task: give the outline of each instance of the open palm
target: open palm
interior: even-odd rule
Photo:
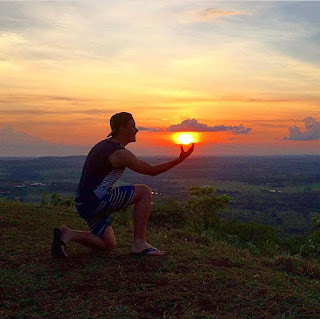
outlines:
[[[184,151],[183,146],[184,145],[180,145],[181,151],[180,155],[179,157],[181,161],[184,161],[187,157],[191,155],[191,154],[194,150],[194,142],[191,147],[186,151]]]

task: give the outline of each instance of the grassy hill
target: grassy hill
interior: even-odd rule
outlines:
[[[226,194],[232,197],[232,201],[229,206],[224,212],[223,218],[227,220],[261,223],[275,227],[279,235],[284,238],[308,236],[313,231],[312,218],[316,217],[320,218],[320,156],[288,156],[242,157],[222,156],[201,157],[193,156],[175,168],[155,177],[138,174],[128,169],[119,181],[118,185],[141,183],[148,185],[156,194],[155,201],[173,197],[179,200],[187,200],[190,186],[212,186],[216,188],[219,194]],[[15,200],[26,202],[41,203],[44,193],[49,200],[52,194],[58,194],[65,197],[74,196],[76,192],[86,156],[70,156],[68,157],[13,158],[0,158],[0,199]],[[152,156],[141,158],[152,164],[160,163],[173,159],[172,157]]]
[[[311,318],[320,318],[320,267],[312,260],[302,260],[293,256],[254,257],[246,250],[240,250],[222,241],[214,241],[189,231],[156,227],[149,227],[149,241],[157,247],[166,251],[166,255],[159,258],[148,256],[139,257],[129,255],[129,251],[132,235],[131,225],[118,220],[113,223],[118,243],[117,249],[109,254],[93,254],[86,248],[76,244],[68,245],[68,260],[56,260],[51,257],[50,248],[54,226],[65,224],[72,228],[87,230],[86,225],[72,208],[54,207],[44,207],[0,200],[0,277],[1,281],[0,294],[0,318],[187,318]]]

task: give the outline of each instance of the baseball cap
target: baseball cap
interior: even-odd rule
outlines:
[[[131,114],[127,112],[121,112],[113,115],[110,119],[111,132],[106,136],[109,137],[113,135],[116,130],[123,126],[129,121],[134,118],[133,117],[132,114]]]

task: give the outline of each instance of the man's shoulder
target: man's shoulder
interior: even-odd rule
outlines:
[[[121,148],[119,149],[114,151],[110,156],[114,158],[126,158],[131,156],[135,156],[134,155],[132,152],[125,148]]]
[[[122,149],[117,150],[110,155],[109,158],[110,163],[115,167],[125,167],[129,160],[132,160],[132,158],[135,158],[135,155],[130,151],[124,148]]]
[[[99,146],[105,146],[118,145],[122,145],[118,142],[112,141],[111,140],[107,138],[105,139],[104,139],[96,143],[94,147]]]
[[[102,140],[93,146],[88,155],[87,158],[91,160],[93,159],[102,157],[103,158],[107,158],[116,151],[121,150],[125,148],[119,143],[114,142],[107,139],[104,140]]]
[[[92,149],[95,150],[99,150],[97,149],[104,150],[116,150],[125,148],[118,142],[112,141],[111,141],[108,139],[104,139],[95,144]]]

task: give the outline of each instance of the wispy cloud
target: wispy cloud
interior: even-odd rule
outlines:
[[[116,112],[115,110],[110,112],[110,110],[98,109],[81,109],[61,110],[62,109],[54,110],[47,110],[39,109],[41,110],[31,109],[17,109],[13,110],[7,109],[2,109],[4,110],[0,110],[0,114],[19,115],[50,115],[79,114],[85,114],[94,115],[103,114],[107,116],[108,115]]]
[[[320,139],[320,122],[313,118],[313,117],[310,116],[302,120],[304,121],[305,129],[303,132],[298,126],[293,126],[288,128],[289,132],[289,136],[283,137],[284,140],[307,141],[305,140],[316,140]]]
[[[15,131],[11,126],[7,125],[0,129],[0,142],[2,146],[5,145],[12,145],[17,146],[34,144],[43,145],[49,145],[49,143],[39,138],[20,131]]]
[[[204,9],[198,9],[188,10],[181,13],[181,21],[186,23],[189,22],[210,22],[214,21],[219,18],[232,16],[239,15],[245,15],[247,14],[243,11],[233,11],[218,9],[211,8],[208,8]]]
[[[97,100],[87,98],[83,98],[66,96],[52,95],[30,94],[1,94],[0,99],[0,103],[13,103],[20,102],[18,103],[25,102],[46,101],[62,101],[81,102],[86,102],[95,101]]]
[[[148,128],[149,127],[143,127],[139,126],[136,128],[140,131],[146,131],[157,132],[161,132],[165,130],[161,128],[156,128],[152,127]]]
[[[7,125],[0,129],[0,156],[46,156],[51,155],[51,156],[76,155],[86,154],[89,150],[89,146],[80,146],[60,144],[51,143],[38,137],[31,135],[21,131],[17,131],[10,126]]]
[[[242,126],[242,124],[237,126],[227,126],[225,125],[209,126],[206,124],[200,123],[195,119],[187,119],[178,124],[172,125],[164,129],[158,128],[137,127],[141,130],[156,132],[166,131],[167,132],[179,132],[183,131],[198,132],[231,132],[237,135],[244,135],[248,134],[251,130],[251,128]]]

